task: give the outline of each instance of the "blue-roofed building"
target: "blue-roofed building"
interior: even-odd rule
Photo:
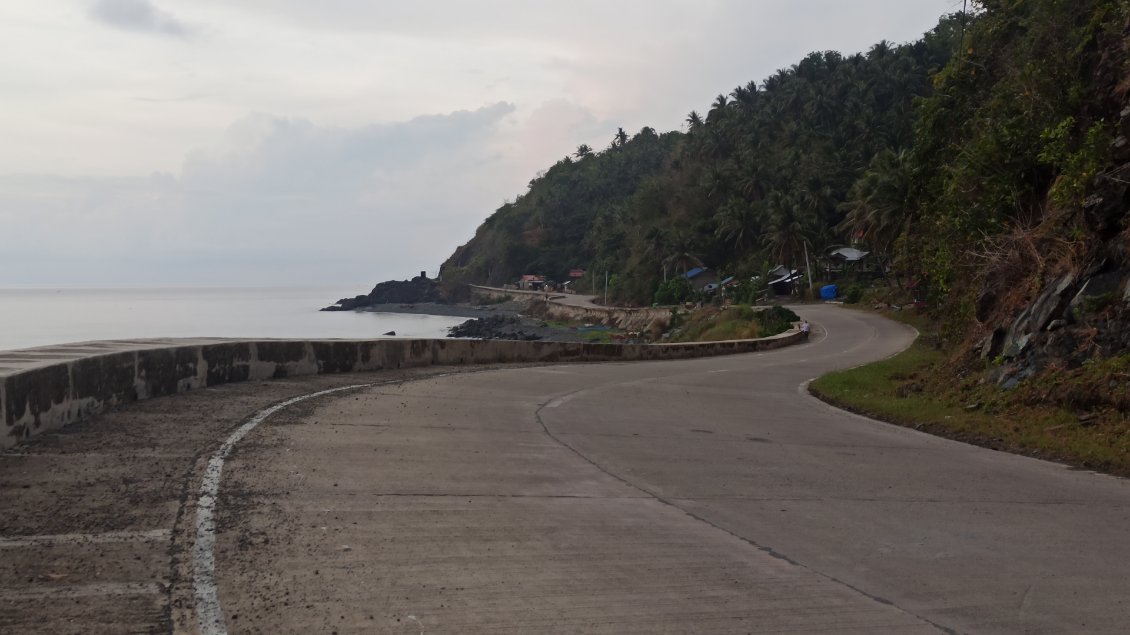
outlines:
[[[687,271],[684,275],[694,289],[701,290],[708,285],[717,283],[717,277],[714,272],[707,268],[701,267],[697,267]]]

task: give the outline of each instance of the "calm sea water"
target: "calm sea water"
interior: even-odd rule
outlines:
[[[360,291],[356,288],[305,287],[301,288],[49,289],[0,289],[0,351],[89,340],[164,337],[330,338],[379,338],[389,331],[395,331],[398,337],[444,337],[449,327],[462,323],[466,319],[441,316],[317,311],[343,297],[352,297]]]

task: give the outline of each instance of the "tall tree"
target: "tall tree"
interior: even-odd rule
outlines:
[[[875,157],[863,175],[853,186],[841,208],[846,214],[844,219],[836,228],[846,234],[852,242],[862,243],[883,256],[889,256],[895,240],[908,224],[916,204],[914,198],[914,171],[910,153],[906,150],[894,151],[886,150]]]

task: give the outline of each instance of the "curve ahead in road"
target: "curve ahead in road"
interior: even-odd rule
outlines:
[[[913,334],[879,317],[831,307],[797,309],[817,327],[809,344],[758,354],[662,363],[569,365],[460,373],[318,397],[286,417],[272,417],[246,436],[228,460],[216,508],[215,575],[224,622],[232,632],[544,633],[951,632],[1121,632],[1130,617],[1129,489],[1124,481],[956,443],[843,413],[806,396],[802,384],[825,371],[881,358],[905,348]]]

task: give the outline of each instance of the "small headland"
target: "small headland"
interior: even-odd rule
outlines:
[[[689,306],[654,308],[596,307],[583,308],[558,301],[552,296],[478,288],[479,293],[462,294],[469,302],[449,302],[441,284],[422,275],[407,281],[388,281],[377,284],[369,294],[341,299],[322,311],[358,311],[467,317],[468,321],[451,329],[448,337],[493,340],[611,343],[669,343],[747,339],[772,336],[788,330],[800,319],[792,312],[781,307],[715,306]]]

